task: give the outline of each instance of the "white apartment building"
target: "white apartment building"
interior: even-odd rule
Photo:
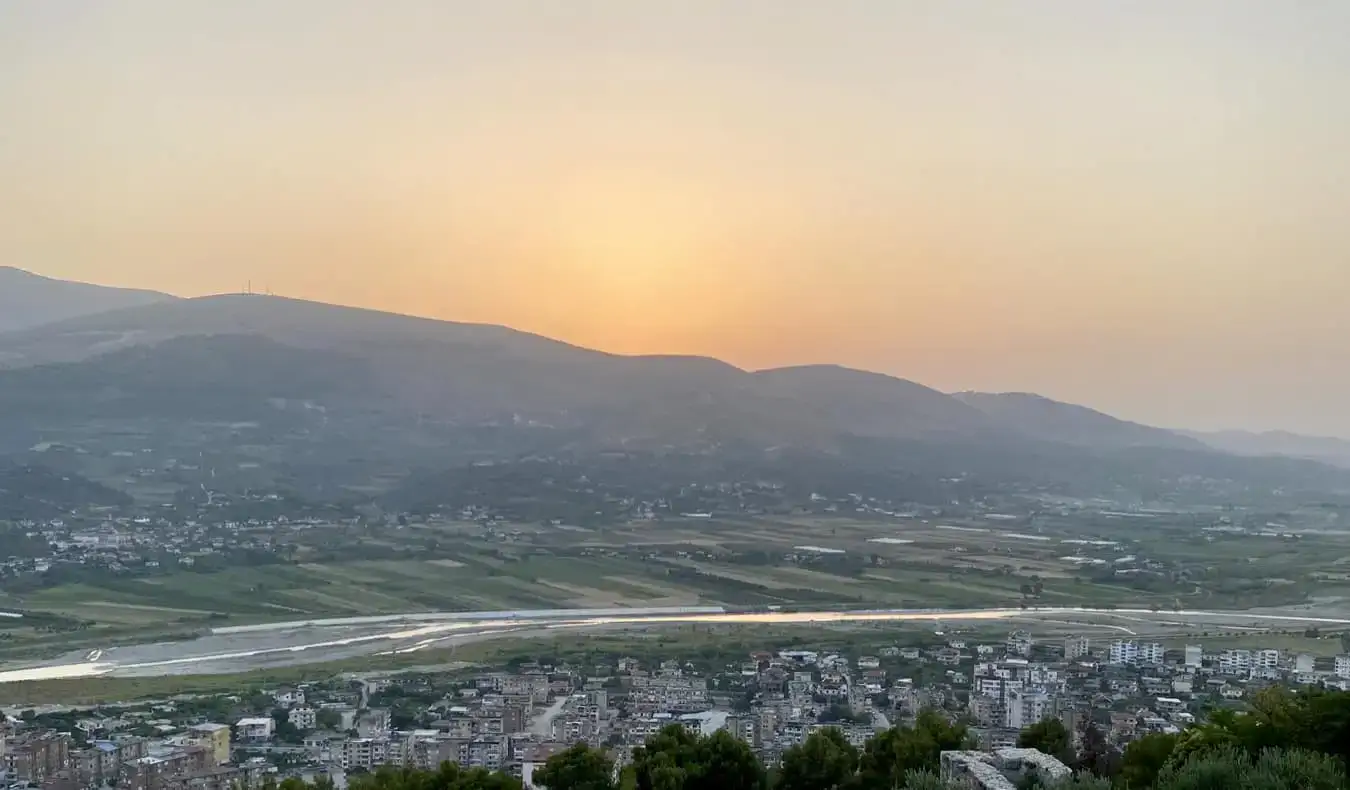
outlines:
[[[1273,649],[1266,649],[1257,652],[1253,656],[1253,661],[1254,667],[1265,669],[1278,669],[1280,665],[1280,651]]]
[[[1334,670],[1337,676],[1341,678],[1350,678],[1350,655],[1340,655],[1335,658]]]
[[[1159,643],[1140,643],[1138,651],[1138,663],[1143,664],[1156,665],[1160,665],[1164,663],[1165,653],[1165,649],[1163,645]]]
[[[1084,636],[1072,636],[1065,639],[1064,644],[1064,656],[1066,660],[1073,660],[1088,656],[1090,652],[1090,641],[1088,637]]]
[[[288,720],[290,724],[300,730],[312,730],[317,728],[317,711],[309,707],[298,707],[290,710],[288,714]]]
[[[1188,667],[1201,667],[1203,658],[1203,650],[1201,645],[1186,645],[1184,651],[1184,664]]]
[[[1039,691],[1018,690],[1009,693],[1006,706],[1006,725],[1009,729],[1021,730],[1055,714],[1055,699],[1046,693]]]
[[[1219,669],[1222,674],[1231,675],[1249,675],[1254,665],[1252,651],[1241,649],[1229,649],[1222,652],[1219,657]]]
[[[1158,643],[1137,643],[1133,641],[1118,641],[1111,644],[1109,656],[1109,663],[1116,665],[1141,664],[1162,664],[1164,659],[1165,651],[1162,645]]]
[[[275,720],[269,717],[241,718],[236,724],[235,730],[241,740],[248,741],[263,741],[271,739],[275,733]]]

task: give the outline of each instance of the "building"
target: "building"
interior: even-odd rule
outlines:
[[[1032,782],[1039,786],[1051,786],[1071,776],[1072,771],[1057,759],[1034,749],[1005,748],[987,752],[955,751],[941,752],[941,779],[958,787],[965,787],[971,790],[1013,790]]]
[[[1350,678],[1350,655],[1340,655],[1335,657],[1334,670],[1336,675],[1341,678]]]
[[[1267,669],[1278,669],[1280,665],[1280,651],[1273,649],[1267,649],[1256,652],[1253,657],[1254,668]]]
[[[219,765],[229,762],[231,755],[231,732],[228,725],[216,723],[205,723],[193,726],[189,729],[188,738],[189,743],[201,746],[207,749],[214,764]]]
[[[1044,719],[1055,715],[1055,700],[1049,695],[1043,692],[1020,689],[1009,692],[1007,700],[1005,724],[1007,728],[1020,731]]]
[[[1133,665],[1138,664],[1159,665],[1163,663],[1165,650],[1160,643],[1137,643],[1133,641],[1118,641],[1112,643],[1109,654],[1109,663],[1115,665]]]
[[[241,740],[254,742],[271,740],[275,733],[275,720],[270,717],[246,718],[237,721],[236,730]]]
[[[1228,675],[1249,675],[1254,665],[1252,652],[1248,650],[1236,649],[1230,649],[1222,652],[1219,656],[1219,667],[1220,673]]]
[[[4,765],[9,777],[35,784],[42,784],[55,775],[70,768],[70,736],[52,731],[24,736],[7,742],[3,757]]]
[[[1203,650],[1201,645],[1186,645],[1184,649],[1184,665],[1188,667],[1197,668],[1202,665],[1203,657]]]
[[[346,770],[350,770],[358,768],[368,770],[392,762],[390,758],[391,741],[381,738],[355,738],[344,742],[338,759],[341,766]]]
[[[1066,638],[1064,642],[1064,658],[1067,660],[1074,660],[1086,657],[1090,654],[1090,641],[1088,637],[1084,636],[1072,636]]]
[[[354,728],[360,738],[380,738],[388,735],[390,731],[390,718],[389,711],[385,709],[376,709],[372,708],[361,712],[357,716]]]
[[[1005,643],[1005,651],[1011,655],[1030,656],[1034,642],[1033,638],[1029,632],[1021,630],[1011,632]]]
[[[291,709],[288,714],[288,720],[290,724],[300,730],[312,730],[317,728],[317,711],[313,708],[304,706]]]
[[[278,705],[286,706],[301,705],[305,704],[306,700],[305,691],[295,688],[282,688],[273,693],[273,698]]]
[[[1310,654],[1300,654],[1296,656],[1294,664],[1296,672],[1300,674],[1310,674],[1315,671],[1316,663],[1315,657]]]
[[[1164,663],[1165,655],[1165,649],[1163,645],[1159,643],[1140,643],[1138,649],[1138,663],[1149,665],[1160,665]]]

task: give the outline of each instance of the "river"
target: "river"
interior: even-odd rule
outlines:
[[[958,622],[1022,619],[1082,618],[1164,623],[1270,623],[1348,626],[1350,619],[1343,618],[1244,611],[1155,611],[1144,609],[1038,608],[1020,609],[817,611],[736,613],[709,606],[690,609],[609,609],[417,614],[343,620],[303,621],[221,629],[193,640],[78,651],[41,664],[15,667],[0,671],[0,682],[107,676],[122,677],[228,673],[373,655],[412,653],[509,633],[540,636],[559,630],[588,630],[636,628],[667,624],[707,624],[772,625],[822,623],[927,621]]]

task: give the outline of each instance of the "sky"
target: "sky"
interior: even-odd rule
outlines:
[[[0,4],[0,262],[59,277],[196,295],[245,289],[457,320],[501,323],[613,352],[706,353],[748,368],[828,361],[891,373],[947,390],[1033,391],[1169,427],[1287,429],[1350,437],[1350,4],[1340,0],[488,0],[121,0],[6,0]]]

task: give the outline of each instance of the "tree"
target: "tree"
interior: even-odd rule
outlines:
[[[413,769],[384,766],[373,773],[354,776],[349,779],[349,787],[353,790],[522,790],[522,784],[520,780],[500,772],[491,772],[481,768],[466,770],[454,763],[446,762],[436,771],[421,771]]]
[[[858,784],[861,790],[891,790],[902,785],[903,778],[911,772],[939,770],[941,751],[959,750],[968,747],[968,735],[965,725],[953,725],[940,714],[930,709],[920,713],[913,728],[894,728],[879,734],[867,742],[859,759],[859,775]]]
[[[289,712],[283,708],[277,708],[272,711],[271,716],[275,723],[275,731],[277,740],[287,743],[303,743],[303,734],[289,721]]]
[[[320,708],[316,713],[316,725],[319,729],[332,730],[336,730],[340,728],[342,720],[341,712],[331,708]]]
[[[1106,778],[1094,776],[1091,774],[1079,772],[1068,779],[1052,784],[1052,790],[1112,790],[1112,781]]]
[[[942,780],[939,774],[927,770],[910,772],[903,777],[902,787],[906,790],[953,790],[952,786]]]
[[[1025,729],[1019,735],[1017,743],[1019,748],[1032,748],[1055,757],[1068,764],[1074,763],[1070,732],[1058,718],[1048,717]]]
[[[839,729],[831,727],[814,732],[802,743],[789,749],[783,754],[782,761],[775,786],[776,790],[837,790],[853,779],[858,766],[859,756],[857,749],[846,740]],[[549,790],[554,790],[550,784]]]
[[[1152,787],[1168,762],[1176,747],[1180,736],[1175,734],[1158,733],[1147,735],[1132,742],[1125,749],[1122,757],[1119,778],[1125,788],[1139,789]]]
[[[1100,777],[1113,777],[1119,772],[1120,760],[1120,752],[1111,745],[1095,723],[1089,722],[1083,731],[1081,742],[1081,751],[1073,765],[1076,770],[1087,772]]]
[[[765,769],[748,745],[737,740],[724,730],[707,737],[692,732],[679,725],[670,725],[650,738],[644,745],[632,750],[636,790],[763,790],[768,786]]]
[[[542,769],[535,772],[532,782],[552,790],[614,790],[614,762],[604,751],[591,748],[582,742],[549,758]]]
[[[1330,756],[1299,750],[1267,750],[1261,754],[1244,778],[1242,790],[1343,790],[1348,786],[1346,772],[1343,764]]]
[[[1159,790],[1343,790],[1347,786],[1344,766],[1333,757],[1300,750],[1268,749],[1254,759],[1246,752],[1237,748],[1224,748],[1199,753],[1179,765],[1170,765],[1159,777],[1155,787]]]

